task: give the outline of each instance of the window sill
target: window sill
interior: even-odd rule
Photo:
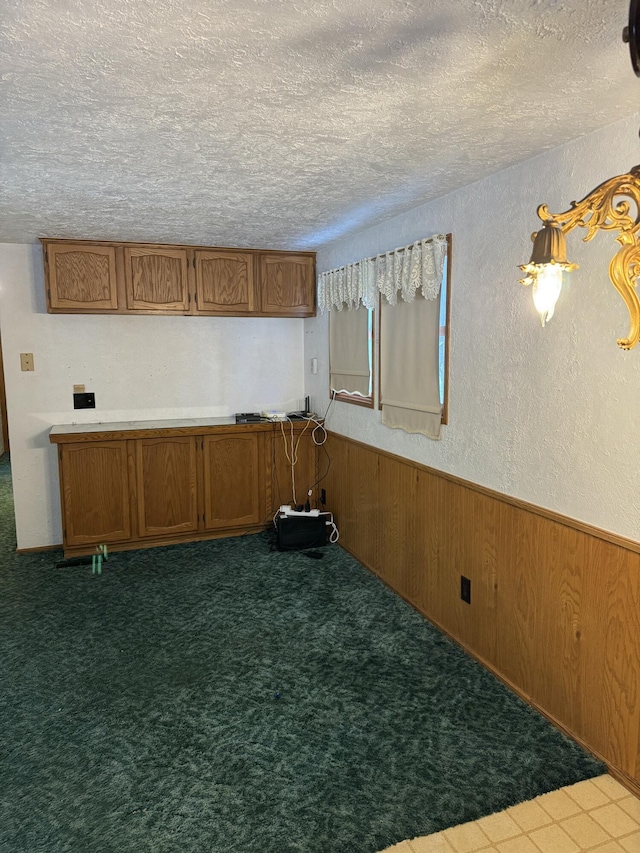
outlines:
[[[335,393],[334,400],[337,401],[352,404],[359,406],[373,409],[374,405],[372,397],[366,397],[358,395],[354,395],[343,392]]]

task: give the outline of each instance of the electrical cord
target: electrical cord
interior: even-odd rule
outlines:
[[[329,543],[333,544],[337,543],[339,539],[339,532],[335,522],[331,521],[329,525],[332,529],[332,531],[329,537]]]
[[[294,507],[298,505],[296,490],[296,480],[295,467],[298,461],[298,454],[300,443],[305,432],[314,424],[311,435],[315,447],[323,447],[327,440],[328,436],[324,423],[336,395],[336,391],[332,390],[331,398],[323,417],[309,416],[305,418],[305,425],[299,434],[296,441],[294,430],[294,423],[291,418],[287,417],[273,421],[275,430],[275,424],[279,422],[285,457],[290,466],[291,476],[292,499]],[[315,488],[327,475],[332,462],[325,448],[328,461],[327,470],[307,491],[307,500],[305,506],[309,506],[309,501]],[[288,440],[283,426],[286,421],[290,426],[290,435]],[[275,462],[275,447],[274,450],[274,469],[277,473]]]
[[[316,425],[312,431],[311,435],[314,443],[317,446],[321,446],[327,441],[328,435],[323,422],[314,418],[309,418],[309,421],[315,423]],[[316,435],[320,431],[320,441]]]
[[[300,443],[304,434],[313,423],[314,427],[311,432],[311,437],[316,447],[322,447],[327,458],[327,468],[325,472],[307,491],[306,509],[310,509],[310,499],[316,486],[325,479],[329,472],[331,465],[331,459],[327,451],[324,447],[328,437],[324,422],[334,400],[336,392],[332,390],[332,395],[326,410],[324,417],[309,416],[304,419],[306,423],[296,440],[293,421],[290,417],[281,418],[270,418],[275,433],[279,424],[282,438],[285,457],[290,467],[291,477],[292,500],[294,507],[299,506],[297,500],[295,467],[298,461]],[[276,463],[276,448],[274,439],[272,453],[273,475],[275,479],[275,491],[280,501],[280,486],[278,478],[278,467]],[[290,423],[290,434],[288,438],[285,434],[284,422]],[[273,515],[272,522],[275,528],[279,509]],[[338,536],[337,529],[334,524],[335,531],[330,536]],[[333,539],[329,541],[337,541],[337,538]]]
[[[283,441],[285,457],[289,463],[291,468],[292,490],[292,494],[294,506],[297,506],[295,475],[295,466],[298,460],[298,451],[301,439],[311,423],[311,419],[307,419],[304,429],[299,434],[297,440],[295,440],[294,427],[293,421],[288,416],[285,420],[289,422],[290,426],[290,433],[291,451],[290,455],[287,445],[287,440],[284,429],[284,420],[280,421],[280,425]]]
[[[328,452],[324,446],[324,443],[318,446],[321,446],[327,458],[327,467],[325,473],[313,484],[309,490],[309,492],[313,492],[313,491],[327,476],[331,467],[331,458],[328,453]]]
[[[326,421],[327,416],[332,405],[335,399],[338,392],[334,389],[333,388],[331,395],[330,401],[328,405],[324,415],[321,419],[323,422]]]
[[[315,424],[311,434],[312,439],[316,447],[323,447],[329,437],[324,424],[327,416],[337,392],[334,389],[331,394],[331,398],[323,417],[315,417],[311,416],[307,417],[307,426],[310,422]],[[307,504],[318,484],[324,480],[328,473],[331,465],[331,460],[325,448],[323,449],[328,460],[327,469],[321,478],[315,481],[307,491]]]

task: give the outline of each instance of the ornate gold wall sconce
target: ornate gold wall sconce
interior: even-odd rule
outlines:
[[[635,288],[640,269],[640,166],[636,166],[628,173],[611,178],[597,187],[579,202],[572,202],[568,211],[552,215],[543,203],[536,212],[543,223],[542,229],[532,235],[533,249],[529,263],[519,267],[526,275],[520,282],[525,285],[532,285],[533,299],[543,325],[551,318],[561,290],[563,274],[578,267],[567,260],[565,235],[578,226],[588,229],[584,241],[590,241],[599,230],[619,231],[616,241],[622,246],[610,262],[609,277],[626,304],[630,317],[630,329],[627,337],[618,339],[617,344],[624,349],[632,349],[640,339],[640,299]],[[632,0],[629,15],[629,26],[623,31],[623,40],[629,43],[632,62],[636,74],[640,77],[640,11],[639,0]]]

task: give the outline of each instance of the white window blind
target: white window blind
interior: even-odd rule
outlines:
[[[439,299],[429,299],[419,296],[411,303],[400,301],[394,306],[382,302],[380,343],[381,349],[381,370],[380,387],[382,410],[382,423],[391,428],[398,428],[410,433],[420,433],[432,439],[440,439],[441,411],[439,380]]]
[[[331,312],[330,323],[330,372],[331,390],[337,392],[344,391],[368,396],[370,392],[369,338],[368,309],[362,306],[355,309]]]

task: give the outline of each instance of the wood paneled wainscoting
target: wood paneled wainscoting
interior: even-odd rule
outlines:
[[[328,507],[335,515],[342,545],[398,593],[466,649],[533,706],[607,763],[613,773],[636,793],[640,793],[640,544],[526,503],[333,433],[326,444],[332,462],[325,482]],[[460,575],[471,578],[471,605],[460,599]]]

